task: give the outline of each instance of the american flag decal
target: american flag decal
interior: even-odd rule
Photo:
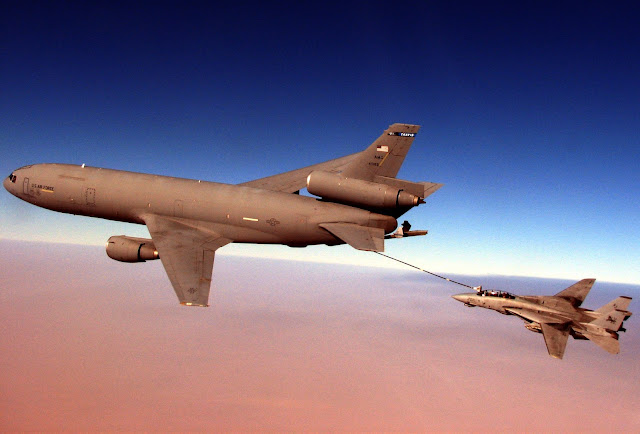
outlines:
[[[389,150],[388,146],[384,145],[386,146],[379,145],[381,146],[377,146],[377,151],[380,152],[389,152]]]

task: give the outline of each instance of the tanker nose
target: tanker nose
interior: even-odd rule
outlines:
[[[4,188],[10,193],[12,193],[11,186],[13,185],[12,180],[15,175],[12,173],[10,176],[4,179],[3,184]]]

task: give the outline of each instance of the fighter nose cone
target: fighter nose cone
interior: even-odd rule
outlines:
[[[453,295],[452,298],[454,298],[456,300],[465,303],[468,297],[468,295],[466,294],[456,294],[458,295]]]

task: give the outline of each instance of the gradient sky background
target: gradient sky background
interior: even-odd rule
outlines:
[[[229,256],[217,257],[210,309],[180,307],[160,263],[124,264],[109,260],[99,246],[57,245],[1,240],[0,245],[0,288],[0,431],[333,431],[640,432],[638,401],[640,394],[640,337],[637,311],[625,324],[629,332],[620,335],[621,353],[613,356],[589,342],[570,339],[563,361],[548,357],[542,336],[524,329],[522,320],[482,309],[470,309],[449,297],[460,288],[414,271]],[[491,284],[523,293],[552,294],[574,282],[546,279],[491,277]],[[597,282],[583,306],[595,309],[619,295],[639,296],[636,286]]]
[[[577,279],[591,277],[617,282],[640,283],[640,209],[638,205],[640,149],[640,53],[639,8],[635,2],[541,2],[509,4],[502,2],[321,2],[282,2],[272,5],[250,2],[59,2],[3,1],[0,12],[0,174],[33,162],[66,162],[231,183],[237,183],[338,157],[363,149],[394,121],[423,125],[399,176],[405,179],[441,182],[446,186],[406,216],[416,228],[430,229],[428,237],[388,244],[388,253],[433,270],[459,273],[542,276]],[[113,234],[148,236],[146,228],[51,213],[1,193],[0,236],[5,238],[101,245]],[[220,253],[364,264],[372,261],[369,255],[346,248],[310,248],[303,252],[286,248],[231,245]]]
[[[4,1],[0,3],[0,174],[38,161],[73,163],[231,183],[238,183],[360,151],[393,122],[423,125],[399,176],[408,180],[442,182],[446,186],[406,216],[416,228],[430,229],[429,236],[387,243],[387,253],[465,282],[530,294],[552,294],[585,277],[599,279],[584,306],[594,309],[620,294],[634,297],[630,310],[636,310],[640,277],[639,197],[640,127],[640,14],[635,3],[575,2],[433,2],[279,2],[273,5],[250,2],[58,2]],[[639,431],[640,335],[636,313],[621,340],[622,353],[613,357],[589,342],[570,341],[563,362],[548,357],[542,337],[524,329],[520,320],[479,309],[468,309],[449,297],[461,289],[410,269],[382,269],[393,262],[346,246],[293,249],[275,246],[227,245],[217,253],[210,309],[180,308],[160,262],[124,264],[109,260],[102,247],[110,235],[149,236],[144,227],[60,214],[36,208],[2,191],[0,195],[0,409],[0,430],[378,430]],[[81,246],[23,243],[16,240],[85,244]],[[559,280],[512,277],[517,275],[563,278]]]

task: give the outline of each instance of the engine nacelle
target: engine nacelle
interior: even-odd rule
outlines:
[[[322,197],[323,199],[345,204],[362,206],[371,208],[384,209],[409,208],[421,204],[420,198],[399,188],[384,184],[343,177],[338,174],[321,171],[314,171],[307,177],[307,189],[309,193]]]
[[[109,257],[117,261],[134,263],[137,262],[143,262],[150,260],[158,259],[159,255],[152,240],[143,238],[130,237],[122,235],[123,236],[113,236],[109,238],[106,247],[106,252]]]

